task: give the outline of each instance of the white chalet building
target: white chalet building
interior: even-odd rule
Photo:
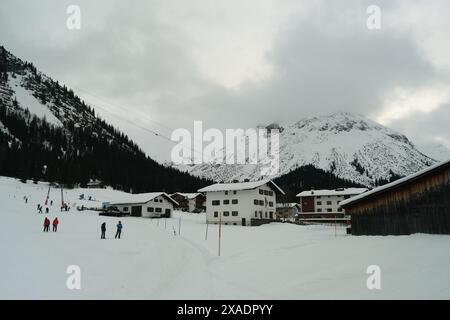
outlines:
[[[125,195],[119,199],[116,199],[108,203],[108,207],[116,207],[120,211],[126,214],[137,217],[146,217],[150,218],[157,217],[170,217],[174,209],[174,205],[176,206],[179,204],[167,194],[163,192],[154,192],[152,193],[130,194]]]
[[[269,222],[276,219],[276,194],[285,194],[273,181],[265,179],[260,181],[236,183],[219,183],[197,190],[206,194],[206,222],[215,224],[220,221],[224,224],[239,225],[247,226],[254,225],[258,225]]]

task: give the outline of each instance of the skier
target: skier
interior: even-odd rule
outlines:
[[[45,217],[44,222],[44,232],[48,232],[49,231],[50,221],[47,217]]]
[[[54,205],[53,204],[53,200],[50,201],[50,206]]]
[[[120,240],[121,233],[121,229],[122,231],[123,225],[122,226],[121,221],[119,221],[117,225],[117,229],[115,237],[116,239],[119,238]]]
[[[57,217],[55,217],[55,220],[54,218],[52,225],[53,223],[53,232],[56,232],[57,231],[57,227],[59,223],[59,221]]]
[[[106,224],[104,221],[101,226],[101,239],[105,239],[106,228]]]
[[[39,203],[37,207],[39,213],[42,214],[43,212],[42,211],[42,207]]]
[[[46,214],[50,213],[49,212],[49,208],[47,206],[45,212],[46,210]]]

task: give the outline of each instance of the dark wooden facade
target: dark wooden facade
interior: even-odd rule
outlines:
[[[342,206],[351,217],[351,233],[355,235],[404,235],[416,233],[450,234],[450,160],[431,169],[405,179],[398,183],[379,191],[375,189],[373,193]]]
[[[304,212],[315,212],[315,197],[313,196],[304,196],[306,197],[301,197],[301,211]]]

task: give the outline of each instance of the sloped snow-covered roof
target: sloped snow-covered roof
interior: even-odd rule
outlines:
[[[433,165],[416,173],[397,180],[393,182],[387,184],[373,189],[369,191],[364,193],[341,202],[340,205],[341,207],[345,207],[351,204],[361,201],[361,200],[380,193],[386,192],[390,189],[392,189],[413,181],[422,177],[428,174],[433,171],[445,166],[450,165],[450,160],[448,160],[443,162]]]
[[[298,197],[313,196],[336,196],[343,195],[341,196],[350,195],[358,195],[369,190],[366,188],[344,188],[346,189],[325,190],[327,189],[319,190],[312,190],[300,192],[297,196]]]
[[[193,199],[202,194],[200,193],[185,193],[177,192],[171,195],[172,196],[179,195],[186,198],[190,200],[191,199]]]
[[[284,191],[275,184],[272,180],[268,179],[256,181],[250,182],[228,183],[219,183],[208,186],[198,190],[200,192],[213,192],[224,191],[245,190],[249,190],[254,189],[266,184],[270,185],[275,191],[280,193],[284,195]]]
[[[178,203],[166,193],[164,192],[153,192],[151,193],[129,194],[124,195],[110,202],[111,205],[126,204],[143,204],[149,202],[149,201],[154,199],[159,196],[163,196],[165,198],[169,201],[176,205],[178,205]]]

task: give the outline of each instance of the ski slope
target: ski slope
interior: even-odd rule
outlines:
[[[22,183],[15,179],[0,177],[0,217],[2,224],[0,235],[0,299],[49,299],[265,299],[450,299],[450,236],[432,235],[420,235],[393,237],[354,237],[346,235],[343,229],[325,226],[299,226],[277,223],[256,227],[222,226],[221,257],[218,256],[217,225],[210,225],[205,239],[204,215],[190,214],[175,212],[172,219],[159,219],[99,217],[94,211],[76,211],[75,206],[96,207],[123,194],[118,191],[77,189],[64,191],[64,197],[71,207],[70,212],[59,212],[60,189],[51,189],[50,197],[54,202],[48,215],[51,220],[57,215],[60,222],[58,233],[42,233],[43,215],[36,212],[37,203],[43,203],[47,194],[48,184]],[[381,267],[381,290],[367,290],[367,266],[375,264]],[[65,284],[69,275],[65,272],[70,264],[81,267],[81,290],[68,290]],[[114,239],[115,225],[119,219],[123,224],[122,240]],[[107,240],[100,240],[100,225],[104,221],[107,225]],[[79,194],[92,197],[95,201],[79,200]],[[174,235],[174,230],[178,233],[181,214],[181,235]],[[23,199],[24,195],[30,197],[27,204]]]

